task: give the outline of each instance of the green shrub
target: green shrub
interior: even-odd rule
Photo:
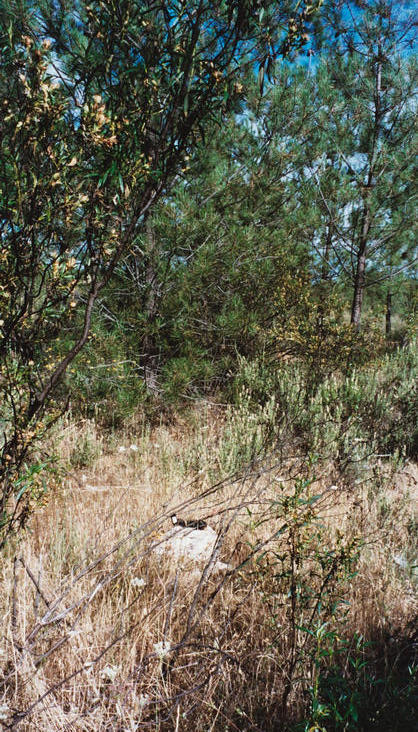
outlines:
[[[418,434],[418,409],[416,385],[418,381],[417,343],[415,339],[409,345],[365,366],[354,368],[348,374],[335,373],[323,379],[312,390],[312,379],[305,365],[297,360],[276,365],[264,358],[249,362],[241,358],[240,368],[233,385],[233,397],[235,408],[230,424],[245,419],[251,433],[261,432],[257,442],[265,452],[285,436],[297,438],[305,450],[315,452],[323,457],[336,459],[342,467],[361,464],[373,455],[383,454],[393,456],[404,455],[412,457],[417,454]]]
[[[346,639],[339,639],[335,632],[329,632],[323,635],[325,643],[321,655],[317,660],[317,683],[310,691],[309,714],[302,722],[294,726],[294,731],[307,732],[312,730],[331,732],[414,732],[416,722],[415,715],[418,698],[416,685],[418,668],[413,658],[413,637],[383,639],[379,642],[366,641],[360,634]]]

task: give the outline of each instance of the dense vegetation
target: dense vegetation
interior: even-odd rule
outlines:
[[[20,0],[0,3],[0,234],[0,545],[4,553],[6,623],[3,636],[21,656],[5,660],[0,687],[0,721],[7,729],[78,730],[196,729],[225,730],[408,730],[413,718],[415,665],[412,591],[416,582],[415,523],[409,512],[410,489],[398,489],[418,451],[416,233],[417,70],[412,5],[392,0],[317,2],[130,0]],[[177,485],[183,485],[185,506],[219,521],[219,550],[230,554],[228,574],[219,582],[206,570],[184,606],[168,565],[163,578],[147,543],[158,536]],[[78,502],[92,511],[83,493],[88,474],[112,471],[106,459],[118,466],[109,480],[115,495],[102,505],[103,535],[94,515],[79,531],[68,516]],[[64,690],[67,681],[85,671],[73,633],[85,633],[98,621],[86,692]],[[152,474],[161,486],[140,502],[116,491],[120,481],[136,482],[135,475]],[[22,556],[42,555],[47,545],[47,595]],[[133,596],[129,576],[134,561],[147,576],[147,590]],[[69,594],[75,616],[54,634],[50,621],[55,607],[60,624],[68,614],[62,603]],[[20,611],[17,604],[18,560],[32,584],[24,589]],[[370,578],[376,583],[376,606],[367,595]],[[115,652],[113,665],[99,666],[108,651]],[[99,565],[99,591],[88,583]],[[35,668],[33,691],[22,691]],[[117,687],[114,669],[127,671]],[[142,617],[145,641],[136,636]],[[254,645],[242,629],[252,627]],[[54,687],[56,667],[63,682]],[[143,521],[130,520],[140,509]]]

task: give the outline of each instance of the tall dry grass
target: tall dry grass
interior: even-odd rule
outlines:
[[[376,464],[362,483],[340,488],[333,464],[313,465],[300,458],[255,460],[237,470],[235,432],[229,443],[224,415],[209,411],[175,424],[151,429],[132,424],[126,432],[104,438],[92,422],[64,421],[57,446],[68,469],[58,493],[35,515],[26,536],[9,546],[1,562],[0,719],[3,728],[39,732],[165,730],[256,730],[266,732],[287,728],[308,717],[321,680],[319,643],[328,649],[329,659],[341,636],[347,665],[354,656],[349,644],[360,638],[375,641],[370,658],[374,670],[393,662],[391,648],[400,653],[399,637],[406,638],[415,610],[411,505],[416,494],[417,472],[412,464],[397,473],[388,466]],[[212,559],[199,566],[156,553],[155,547],[164,543],[174,509],[184,516],[204,517],[219,534]],[[218,557],[228,564],[229,570],[217,574],[212,566]],[[328,623],[326,638],[318,623]]]

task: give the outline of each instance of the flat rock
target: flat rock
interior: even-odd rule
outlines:
[[[160,539],[160,543],[155,548],[155,552],[160,555],[170,555],[179,560],[190,560],[196,563],[206,563],[212,555],[217,539],[217,533],[209,526],[201,530],[182,527],[175,527],[168,532]],[[225,571],[229,565],[219,561],[215,561],[212,569],[218,571]]]

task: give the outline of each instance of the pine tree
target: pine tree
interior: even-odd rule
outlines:
[[[324,58],[312,80],[322,96],[316,122],[318,128],[307,148],[307,172],[305,182],[308,194],[316,203],[320,220],[315,240],[325,269],[343,273],[352,286],[351,322],[357,329],[360,324],[365,290],[408,266],[413,256],[414,204],[416,197],[415,173],[417,68],[415,58],[407,51],[411,41],[412,26],[409,19],[404,17],[394,2],[370,2],[366,11],[360,14],[350,32],[342,28],[333,50]]]

